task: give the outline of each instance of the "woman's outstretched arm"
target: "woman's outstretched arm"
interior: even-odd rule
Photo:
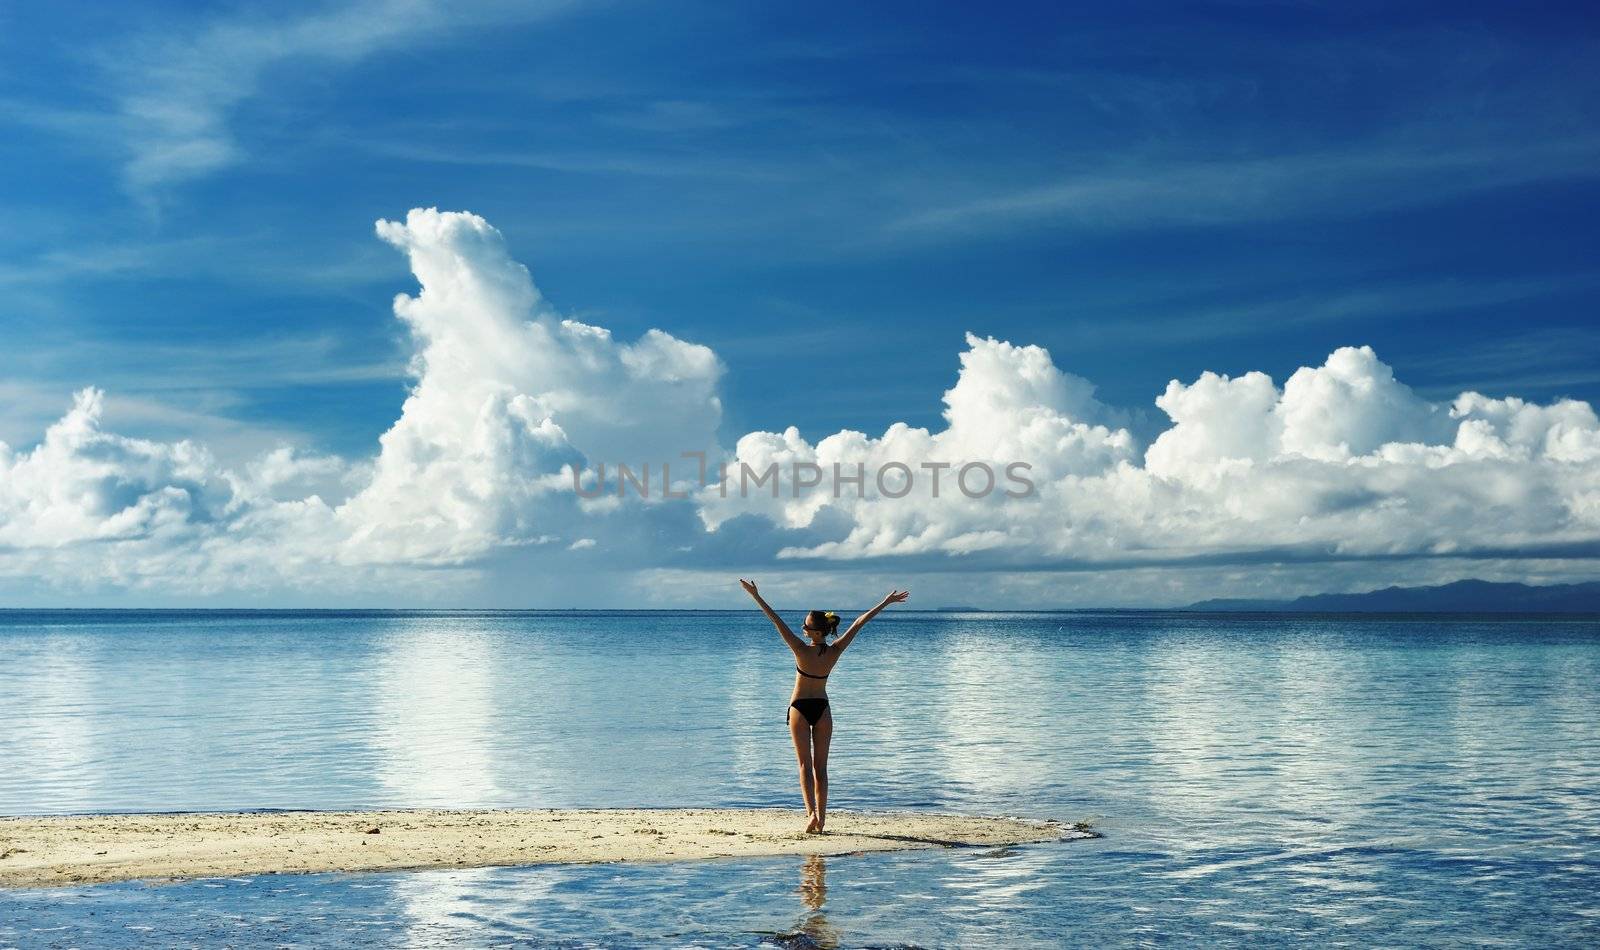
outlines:
[[[909,596],[909,591],[902,591],[894,590],[877,605],[857,618],[847,630],[845,634],[836,641],[834,645],[835,649],[841,652],[847,647],[861,629],[879,613],[892,603],[904,602]]]
[[[773,624],[791,650],[797,650],[805,646],[804,642],[792,632],[781,618],[764,600],[760,595],[754,582],[740,578],[739,583],[750,595]]]

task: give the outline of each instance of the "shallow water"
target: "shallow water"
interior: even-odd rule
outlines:
[[[211,944],[226,940],[317,945],[755,946],[1035,946],[1061,944],[1269,943],[1594,945],[1600,935],[1600,625],[1594,619],[1246,616],[1168,613],[938,614],[895,611],[870,626],[828,682],[836,716],[831,805],[1091,819],[1104,839],[993,850],[661,864],[282,877],[0,893],[0,946]],[[793,664],[774,632],[752,612],[451,614],[0,612],[0,813],[414,806],[799,806],[793,755],[783,721]]]

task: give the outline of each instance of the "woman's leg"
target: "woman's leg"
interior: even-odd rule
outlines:
[[[809,819],[817,813],[813,797],[812,727],[798,710],[790,706],[788,713],[789,725],[797,756],[802,794]]]
[[[814,800],[816,803],[817,831],[823,830],[825,824],[828,793],[828,776],[827,767],[829,751],[833,729],[833,720],[830,709],[824,712],[811,732],[815,751],[813,757],[814,767],[813,771],[815,784]]]

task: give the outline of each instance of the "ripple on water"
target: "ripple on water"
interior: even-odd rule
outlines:
[[[879,619],[828,683],[836,709],[832,804],[1096,820],[1105,839],[1068,845],[836,858],[811,866],[796,860],[312,876],[0,893],[0,945],[217,943],[238,936],[303,945],[529,942],[549,946],[921,946],[1272,942],[1597,944],[1600,871],[1600,623],[1503,619],[1216,617],[1171,614],[971,615],[898,613]],[[777,718],[792,682],[787,653],[757,617],[735,613],[229,615],[177,614],[0,615],[0,753],[0,793],[0,813],[278,808],[794,805],[794,756]],[[687,622],[707,649],[677,649]]]

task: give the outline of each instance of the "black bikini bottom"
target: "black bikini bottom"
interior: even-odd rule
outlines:
[[[814,726],[828,708],[828,699],[824,697],[794,699],[789,706],[799,711],[809,724]],[[786,724],[788,720],[788,714],[786,709]]]

